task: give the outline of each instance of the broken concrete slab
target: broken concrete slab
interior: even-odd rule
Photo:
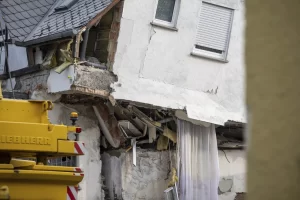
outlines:
[[[64,94],[73,93],[77,93],[103,97],[108,98],[110,93],[110,85],[117,80],[116,76],[110,72],[106,70],[98,69],[93,67],[77,65],[71,65],[65,70],[61,74],[55,73],[55,69],[51,70],[50,75],[48,81],[48,93],[60,93]]]

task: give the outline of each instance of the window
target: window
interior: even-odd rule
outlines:
[[[157,6],[154,19],[153,24],[158,25],[160,25],[166,27],[175,28],[178,15],[179,7],[179,0],[157,0]]]
[[[207,57],[221,60],[226,61],[229,43],[231,28],[233,17],[233,10],[231,9],[215,5],[203,2],[202,1],[202,6],[200,16],[196,37],[196,43],[193,50],[192,54],[194,55]]]

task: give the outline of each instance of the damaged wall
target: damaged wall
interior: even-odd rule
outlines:
[[[163,191],[167,188],[169,167],[169,155],[168,151],[158,152],[159,151],[137,149],[137,165],[135,168],[132,163],[132,153],[120,153],[110,152],[110,154],[106,153],[102,154],[101,157],[103,164],[102,176],[109,180],[105,184],[109,191],[110,199],[115,199],[113,198],[119,199],[123,198],[125,200],[139,199],[156,200],[164,200],[164,195]],[[225,150],[226,156],[225,156],[224,151],[219,151],[220,180],[219,187],[219,200],[234,200],[238,193],[246,193],[245,180],[246,171],[245,166],[246,162],[245,157],[245,152],[242,150]],[[173,161],[171,162],[175,163],[177,162]]]
[[[12,78],[12,85],[13,89],[17,92],[21,92],[31,94],[36,90],[44,89],[47,88],[47,82],[49,75],[49,70],[44,70],[42,71],[24,75],[19,77]],[[2,81],[2,85],[3,91],[9,91],[13,90],[11,88],[10,79],[6,79],[8,80]]]
[[[49,112],[49,116],[51,123],[56,123],[58,124],[63,123],[67,125],[71,125],[71,122],[69,118],[71,112],[76,111],[78,112],[79,116],[77,123],[82,129],[82,131],[79,135],[79,140],[84,142],[87,150],[86,154],[83,156],[78,156],[79,159],[78,166],[84,169],[84,179],[79,185],[81,189],[78,195],[78,199],[83,200],[92,200],[101,199],[101,168],[102,166],[100,158],[100,132],[96,118],[93,111],[92,107],[83,106],[79,105],[74,106],[66,105],[59,103],[54,103],[54,109]],[[45,100],[45,99],[54,101],[60,97],[58,96],[48,95],[42,91],[35,91],[32,96],[33,99]],[[75,140],[75,136],[73,135],[69,135],[69,139]]]
[[[59,75],[53,68],[50,72],[50,75],[47,81],[48,91],[50,93],[67,93],[71,91],[85,94],[101,96],[108,97],[110,90],[110,85],[116,80],[116,76],[110,72],[106,70],[98,69],[93,67],[77,65],[78,66],[72,65],[65,70]]]
[[[198,21],[201,8],[201,1],[196,0],[186,1],[181,1],[180,9],[177,26],[178,31],[170,30],[151,25],[155,11],[155,0],[150,0],[142,3],[138,0],[129,0],[124,2],[124,8],[122,17],[115,62],[113,69],[114,73],[118,76],[118,82],[113,85],[114,91],[113,96],[117,99],[123,99],[176,109],[187,109],[188,115],[192,118],[217,124],[222,124],[229,119],[241,122],[245,122],[244,101],[243,95],[244,87],[244,65],[243,61],[244,57],[244,41],[243,37],[244,27],[244,4],[242,0],[232,0],[228,1],[218,0],[209,1],[220,5],[224,5],[235,9],[228,55],[229,63],[223,63],[213,60],[192,56],[190,55],[194,45]]]
[[[152,150],[147,150],[137,149],[137,165],[133,167],[132,152],[127,153],[123,153],[117,157],[106,153],[102,155],[103,167],[103,173],[102,175],[106,178],[113,178],[114,181],[110,182],[106,182],[106,187],[109,187],[111,200],[114,195],[112,191],[115,190],[115,194],[118,199],[129,200],[137,199],[158,200],[164,200],[164,191],[167,187],[169,179],[168,174],[170,170],[169,163],[169,152],[167,151],[160,152]],[[117,162],[119,165],[117,168],[115,165]]]
[[[228,150],[220,151],[220,149],[218,153],[220,155],[219,156],[220,179],[218,193],[219,191],[219,200],[234,200],[238,197],[237,195],[241,193],[246,193],[246,152],[243,150]],[[241,194],[239,200],[245,200]]]

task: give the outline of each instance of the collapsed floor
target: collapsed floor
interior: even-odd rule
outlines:
[[[126,102],[118,102],[113,107],[109,100],[105,101],[82,96],[79,98],[72,95],[63,95],[61,99],[63,103],[73,104],[72,107],[81,104],[96,105],[89,108],[89,112],[93,113],[94,119],[98,123],[101,134],[98,141],[102,166],[101,175],[99,179],[102,189],[102,199],[133,199],[137,198],[148,199],[164,199],[164,190],[167,189],[172,176],[172,168],[177,169],[177,124],[176,119],[179,114],[175,111],[148,107]],[[245,193],[244,178],[245,168],[244,170],[245,160],[243,147],[243,136],[242,138],[243,125],[235,122],[230,122],[223,127],[217,127],[216,130],[220,168],[219,199],[230,199],[241,198],[239,193]]]

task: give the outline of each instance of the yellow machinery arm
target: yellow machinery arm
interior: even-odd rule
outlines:
[[[48,110],[53,109],[53,104],[49,101],[33,101],[5,99],[2,95],[1,86],[0,88],[0,199],[24,199],[36,200],[47,199],[51,200],[72,199],[77,199],[77,185],[83,178],[83,172],[79,167],[47,166],[47,159],[53,157],[69,156],[84,155],[85,149],[84,143],[77,141],[69,141],[67,138],[69,132],[77,133],[81,133],[81,128],[74,125],[77,118],[77,113],[71,113],[72,126],[58,125],[51,124],[48,118]],[[23,160],[17,158],[26,158],[28,157],[35,157],[36,161]]]

